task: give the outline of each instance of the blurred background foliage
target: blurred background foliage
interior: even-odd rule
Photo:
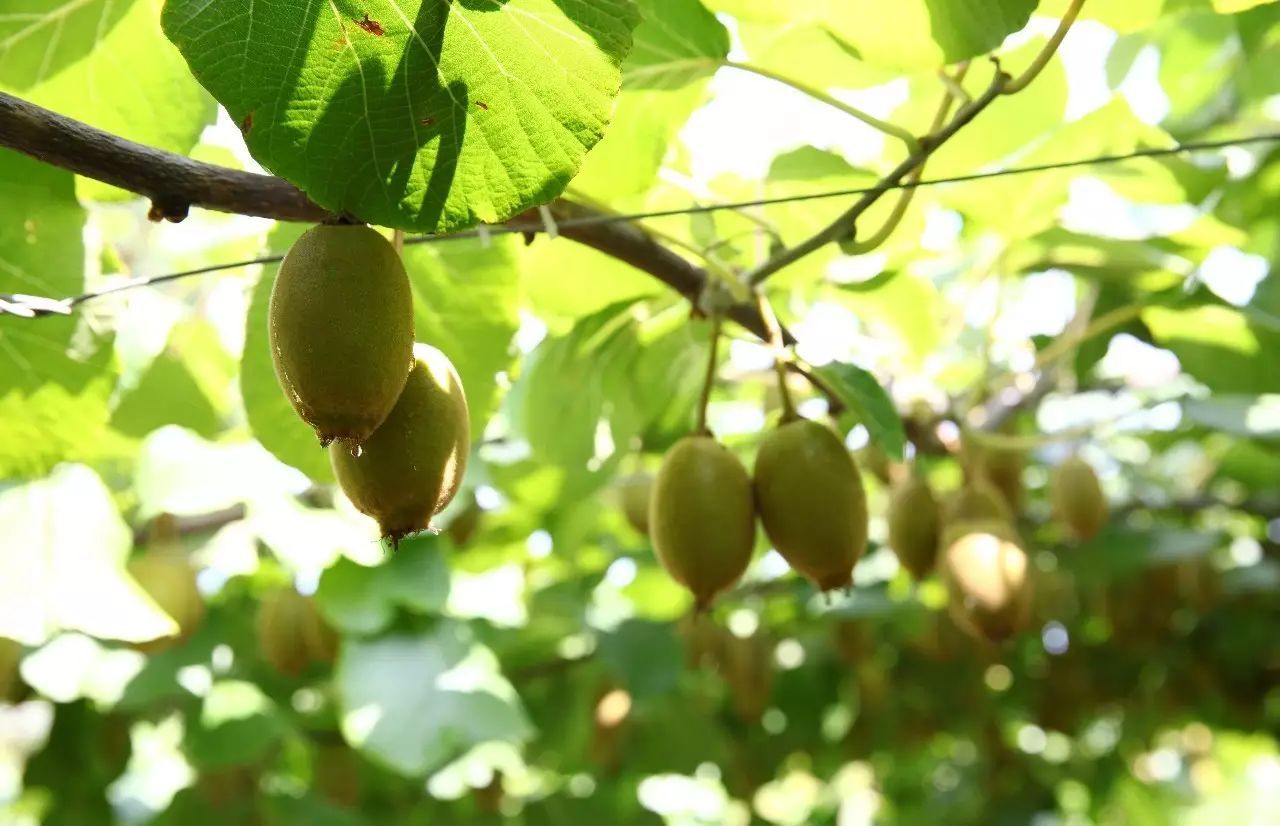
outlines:
[[[1101,824],[1280,822],[1280,365],[1280,145],[1263,145],[923,189],[894,238],[869,256],[826,249],[771,279],[768,294],[807,359],[833,381],[878,378],[906,423],[884,422],[875,387],[837,420],[865,470],[873,538],[850,592],[823,598],[790,572],[762,538],[746,580],[699,620],[619,508],[618,479],[648,469],[691,426],[709,327],[654,279],[564,239],[447,240],[407,247],[418,334],[454,359],[469,395],[476,440],[463,494],[440,518],[441,534],[415,537],[391,555],[334,486],[326,455],[290,410],[273,377],[263,326],[274,266],[243,267],[111,296],[66,317],[0,320],[0,821],[15,824],[385,824],[450,823]],[[863,187],[899,161],[900,145],[766,74],[780,74],[923,134],[942,91],[935,67],[996,50],[1009,68],[1025,66],[1067,5],[1063,0],[775,2],[765,0],[641,0],[642,22],[610,132],[569,188],[571,196],[626,212]],[[1275,131],[1280,120],[1280,4],[1250,0],[1090,1],[1049,69],[1025,92],[1000,101],[930,160],[928,175],[942,176]],[[159,31],[156,1],[25,4],[20,29],[0,17],[0,88],[141,141],[228,165],[256,169],[240,138]],[[1033,627],[1003,648],[976,642],[954,627],[935,577],[915,585],[884,542],[892,452],[900,441],[939,490],[959,486],[958,437],[993,403],[1010,415],[999,433],[1026,451],[1020,518],[1037,579]],[[148,223],[145,202],[0,150],[0,290],[60,297],[145,276],[284,251],[302,228],[201,211],[177,225]],[[837,199],[647,220],[650,232],[714,270],[734,273],[809,235],[848,205]],[[709,417],[716,434],[748,460],[777,406],[768,349],[731,326]],[[1076,449],[1099,470],[1113,516],[1099,537],[1078,544],[1049,518],[1047,472]],[[825,416],[826,400],[799,381],[803,413]],[[976,61],[965,86],[978,92],[988,71]],[[892,208],[889,198],[865,219],[874,228]]]

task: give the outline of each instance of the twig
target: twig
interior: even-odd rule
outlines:
[[[862,196],[851,208],[825,228],[799,244],[784,250],[744,276],[744,282],[753,287],[758,286],[775,273],[829,244],[849,237],[858,219],[888,191],[901,185],[903,180],[925,160],[1000,96],[1009,78],[999,67],[997,62],[992,81],[982,95],[960,108],[951,122],[934,136],[922,139],[920,150],[910,155]]]
[[[696,423],[694,433],[700,435],[711,435],[707,424],[707,414],[710,398],[715,381],[721,323],[721,315],[713,314],[711,318],[711,323],[708,358],[696,414]]]
[[[1072,0],[1071,4],[1066,11],[1053,35],[1037,55],[1030,66],[1020,75],[1007,85],[1003,93],[1007,95],[1015,94],[1026,88],[1040,73],[1048,64],[1055,54],[1061,43],[1079,15],[1085,0]]]

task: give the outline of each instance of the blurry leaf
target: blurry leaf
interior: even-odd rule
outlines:
[[[403,259],[413,287],[415,338],[443,350],[458,371],[468,400],[473,438],[480,439],[494,404],[497,384],[496,373],[507,370],[512,361],[511,340],[518,327],[520,269],[514,252],[515,238],[497,239],[487,248],[476,240],[456,240],[405,246]]]
[[[198,719],[188,721],[183,751],[196,767],[202,770],[220,769],[232,766],[257,763],[288,730],[288,725],[271,700],[253,683],[235,680],[223,680],[214,683],[203,699],[203,706]]]
[[[1175,352],[1185,371],[1217,393],[1280,393],[1280,375],[1267,354],[1280,352],[1280,333],[1253,322],[1242,312],[1223,306],[1202,306],[1190,309],[1178,310],[1161,307],[1149,307],[1143,311],[1142,318],[1158,344]]]
[[[112,414],[111,425],[123,434],[139,438],[160,427],[170,424],[181,426],[208,438],[214,437],[222,427],[218,413],[184,362],[178,357],[166,351],[161,353],[151,364],[136,386],[123,395]]]
[[[664,288],[659,282],[617,259],[563,238],[552,240],[540,238],[531,246],[522,250],[521,256],[526,302],[533,312],[557,334],[566,330],[581,317],[597,312],[622,301],[634,302],[644,298],[662,294]]]
[[[872,440],[879,445],[889,458],[900,461],[903,455],[906,438],[901,420],[891,399],[876,378],[870,372],[851,364],[834,362],[815,369],[817,374],[828,383],[838,397],[868,430]]]
[[[843,304],[857,314],[873,335],[885,330],[897,339],[903,350],[902,359],[907,366],[918,369],[926,357],[937,349],[941,341],[943,324],[942,315],[942,301],[937,288],[928,278],[910,273],[900,272],[883,281],[876,289],[844,288]]]
[[[124,562],[132,545],[132,536],[103,483],[91,469],[76,465],[62,465],[47,479],[0,491],[0,636],[37,646],[60,630],[77,630],[98,638],[142,642],[176,633],[176,624],[152,602],[124,571]]]
[[[327,619],[344,632],[352,634],[374,634],[384,629],[393,618],[397,609],[403,607],[422,614],[439,613],[447,603],[450,587],[450,569],[439,547],[439,540],[433,536],[416,536],[404,540],[397,551],[375,567],[361,566],[347,559],[340,560],[323,573],[316,596],[319,607]]]
[[[263,165],[300,186],[313,200],[335,213],[354,215],[376,224],[434,233],[503,220],[559,194],[604,132],[639,15],[630,1],[603,9],[593,3],[538,0],[511,0],[497,5],[423,2],[361,9],[355,4],[256,4],[251,0],[222,0],[214,6],[200,0],[168,0],[162,18],[165,32],[183,54],[195,75],[244,128],[248,148]]]
[[[443,620],[432,632],[416,636],[398,635],[367,641],[349,640],[343,649],[335,680],[343,709],[341,723],[345,738],[365,754],[401,774],[420,777],[479,743],[493,740],[522,741],[533,734],[512,688],[501,675],[492,652],[473,641],[468,626]]]
[[[614,446],[627,446],[639,426],[633,391],[626,380],[637,353],[637,320],[631,309],[633,302],[622,302],[582,319],[567,336],[544,340],[530,357],[511,396],[516,426],[530,443],[535,459],[561,465],[573,473],[583,473],[597,453],[597,431],[601,420],[607,421]]]
[[[1088,2],[1084,3],[1079,20],[1096,20],[1119,32],[1130,31],[1145,28],[1158,19],[1169,0],[1124,0],[1124,2]],[[1037,10],[1037,14],[1061,18],[1072,0],[1044,0]]]
[[[903,69],[932,68],[978,56],[998,47],[1006,36],[1023,28],[1037,4],[1037,0],[905,0],[888,6],[875,0],[847,0],[830,8],[828,18],[833,32],[846,40],[868,62]]]
[[[642,449],[660,453],[689,432],[693,426],[696,404],[701,392],[703,373],[708,355],[709,323],[689,320],[685,308],[680,306],[642,328],[643,348],[634,364],[632,386],[636,389],[636,403],[643,420]]]
[[[1058,561],[1065,569],[1073,573],[1082,586],[1092,587],[1109,582],[1138,576],[1147,569],[1199,558],[1224,544],[1224,539],[1220,534],[1198,532],[1165,526],[1156,526],[1142,531],[1116,527],[1108,528],[1086,545],[1067,554],[1059,555]]]
[[[638,700],[650,700],[671,692],[684,669],[683,646],[674,633],[670,624],[631,620],[627,620],[610,633],[602,636],[599,643],[599,655],[605,664],[621,683],[623,688]]]
[[[1245,437],[1268,439],[1280,439],[1280,395],[1240,396],[1219,395],[1206,399],[1190,399],[1182,403],[1182,410],[1186,417],[1207,427]]]
[[[279,385],[274,370],[268,339],[268,319],[269,299],[278,267],[272,266],[264,269],[253,290],[246,319],[246,329],[240,373],[240,388],[247,417],[254,436],[269,451],[281,461],[298,469],[317,482],[330,482],[334,479],[327,451],[320,446],[314,430],[298,417]],[[303,229],[281,224],[271,237],[272,251],[286,251]]]
[[[160,3],[150,0],[29,0],[18,5],[7,4],[5,9],[16,13],[0,17],[0,89],[15,93],[35,103],[140,143],[184,154],[194,146],[205,126],[215,120],[216,104],[189,73],[180,55],[164,36],[159,25]],[[124,194],[97,181],[81,181],[89,197],[120,196]]]

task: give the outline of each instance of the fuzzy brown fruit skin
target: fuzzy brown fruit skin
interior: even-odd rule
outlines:
[[[1013,529],[1004,521],[987,519],[961,523],[946,529],[943,540],[945,549],[940,560],[940,567],[949,592],[949,610],[958,625],[975,637],[997,643],[1007,641],[1025,628],[1030,618],[1033,589],[1029,559]]]
[[[197,586],[196,573],[182,551],[165,549],[149,551],[130,560],[127,566],[128,572],[151,598],[179,627],[175,635],[137,644],[133,647],[147,653],[155,653],[177,645],[189,638],[201,624],[205,613],[205,602]]]
[[[937,500],[925,479],[911,477],[895,489],[890,501],[887,515],[888,527],[888,541],[902,566],[919,582],[933,570],[937,560],[941,529],[941,513]]]
[[[1014,514],[1008,502],[996,487],[983,477],[974,477],[951,496],[944,509],[943,516],[944,522],[949,525],[976,520],[997,520],[1012,524]]]
[[[717,595],[736,582],[745,571],[750,561],[754,544],[755,518],[751,481],[744,466],[731,452],[707,435],[693,435],[682,439],[669,450],[656,477],[650,502],[649,521],[651,539],[658,559],[670,575],[693,593],[697,610],[706,610]]]
[[[259,606],[256,629],[260,649],[264,657],[278,672],[295,677],[313,663],[330,663],[335,658],[338,642],[337,636],[320,615],[311,599],[289,587],[280,589],[264,597]]]
[[[413,363],[413,302],[410,284],[401,260],[389,242],[370,227],[320,225],[303,234],[284,257],[272,289],[269,306],[269,340],[278,381],[299,416],[314,428],[323,445],[337,439],[356,445],[366,440],[393,410]]]
[[[853,567],[866,547],[868,522],[866,499],[861,477],[853,458],[839,437],[826,425],[810,420],[800,419],[783,424],[766,436],[759,447],[754,468],[754,484],[757,506],[767,537],[789,565],[825,591],[851,585]]]
[[[652,494],[654,479],[652,474],[642,471],[620,478],[617,483],[617,492],[623,515],[631,526],[639,533],[649,535],[649,505]]]
[[[1078,456],[1072,456],[1055,468],[1050,479],[1050,498],[1055,516],[1077,540],[1086,541],[1097,535],[1107,520],[1109,513],[1109,506],[1097,476],[1092,467]]]
[[[435,347],[419,344],[414,346],[415,364],[398,402],[384,423],[362,444],[358,458],[344,445],[336,443],[329,446],[331,464],[340,485],[357,509],[377,520],[382,534],[394,544],[406,535],[429,528],[432,517],[449,504],[462,482],[470,449],[470,429],[468,408],[461,382],[449,359]]]

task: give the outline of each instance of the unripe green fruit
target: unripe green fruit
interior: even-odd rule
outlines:
[[[649,531],[649,506],[654,480],[652,474],[645,472],[637,472],[619,479],[616,486],[619,500],[623,514],[630,525],[638,532],[647,535]]]
[[[988,519],[961,523],[946,529],[943,541],[946,547],[941,560],[941,569],[949,591],[949,609],[957,624],[974,636],[998,643],[1011,638],[1025,627],[1030,617],[1032,586],[1029,560],[1015,532],[1005,521]]]
[[[716,596],[740,578],[750,562],[754,542],[755,516],[750,478],[742,464],[731,452],[706,434],[684,437],[668,451],[654,483],[649,512],[650,534],[658,559],[670,575],[693,593],[698,611],[707,608]]]
[[[757,506],[767,537],[790,566],[824,590],[851,586],[853,567],[867,545],[868,516],[865,494],[859,470],[845,445],[828,426],[802,418],[782,425],[764,437],[756,456],[754,480]]]
[[[183,642],[193,634],[203,620],[205,609],[204,600],[197,587],[196,573],[185,556],[178,550],[166,549],[149,551],[130,560],[127,567],[129,573],[165,614],[172,618],[179,628],[176,634],[135,645],[139,650],[149,653],[161,651]]]
[[[260,649],[265,659],[277,670],[286,675],[296,676],[312,663],[330,663],[335,658],[338,640],[336,635],[320,615],[311,600],[290,587],[280,589],[264,597],[259,607],[257,618],[257,632]]]
[[[977,520],[997,520],[1012,524],[1014,514],[1008,503],[998,489],[983,477],[976,477],[967,482],[960,490],[954,493],[945,508],[944,520],[947,525]]]
[[[888,509],[888,542],[904,568],[918,581],[923,579],[932,571],[938,556],[941,526],[940,507],[926,480],[914,477],[907,480],[893,492]]]
[[[1096,536],[1107,520],[1109,510],[1106,498],[1096,474],[1091,466],[1078,456],[1072,456],[1054,470],[1050,480],[1050,496],[1055,516],[1078,540],[1086,541]]]
[[[768,707],[775,681],[774,645],[768,635],[762,632],[757,632],[745,638],[730,634],[725,637],[722,655],[721,671],[729,687],[734,711],[745,722],[757,722]]]
[[[329,446],[332,467],[340,484],[357,509],[377,520],[383,536],[396,543],[407,534],[429,528],[432,518],[453,499],[463,478],[470,449],[470,431],[468,407],[461,382],[449,359],[435,347],[419,344],[414,347],[416,362],[398,401],[384,423],[361,446],[358,457],[340,443]]]
[[[19,669],[23,651],[21,644],[8,638],[0,637],[0,702],[10,702],[14,700],[19,683]]]
[[[299,416],[315,429],[323,445],[338,439],[356,446],[368,438],[390,413],[404,386],[413,362],[413,303],[410,285],[399,256],[389,242],[370,227],[320,225],[303,234],[285,256],[273,286],[269,307],[269,340],[278,381]]]

